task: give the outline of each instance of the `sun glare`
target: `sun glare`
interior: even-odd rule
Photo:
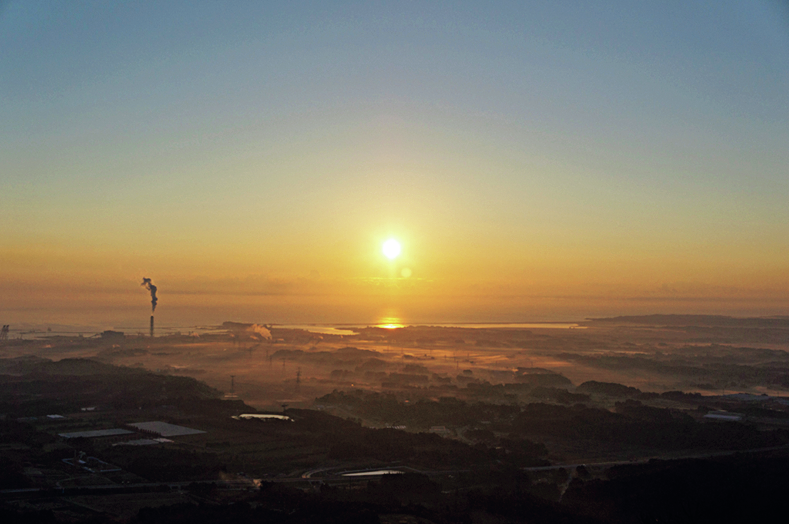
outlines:
[[[390,330],[402,328],[404,327],[404,324],[402,323],[400,318],[394,317],[387,317],[380,319],[376,327],[386,329],[390,329]]]
[[[383,243],[382,250],[386,257],[391,260],[395,259],[401,252],[401,247],[399,242],[393,239],[390,239]]]

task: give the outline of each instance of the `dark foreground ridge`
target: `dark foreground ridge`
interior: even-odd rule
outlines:
[[[751,406],[740,421],[709,422],[702,415],[736,407],[731,399],[673,392],[657,395],[618,384],[589,381],[575,388],[566,378],[498,385],[471,382],[454,397],[408,400],[393,394],[360,391],[331,393],[316,400],[317,409],[287,409],[284,419],[243,419],[240,414],[264,414],[238,400],[224,400],[217,391],[194,379],[113,366],[87,359],[0,359],[0,405],[5,416],[0,421],[0,519],[5,523],[41,522],[222,523],[271,522],[275,523],[358,522],[370,523],[583,522],[738,522],[763,520],[783,508],[782,494],[788,489],[789,435],[780,425],[789,415],[778,407]],[[621,459],[563,461],[596,450],[603,455],[619,448]],[[376,475],[375,470],[392,470],[397,474]]]

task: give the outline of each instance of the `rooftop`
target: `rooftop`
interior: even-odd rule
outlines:
[[[164,438],[155,438],[153,439],[140,439],[121,442],[112,445],[115,446],[139,446],[156,445],[166,443],[171,443],[174,441]]]
[[[125,429],[115,428],[116,429],[95,430],[74,432],[64,433],[60,433],[59,436],[65,438],[94,438],[125,435],[132,434],[133,432]]]
[[[206,433],[203,431],[158,421],[153,421],[149,422],[144,422],[128,424],[128,426],[133,427],[142,431],[155,433],[160,435],[163,437],[168,437],[190,435]]]
[[[238,416],[232,418],[241,419],[249,419],[272,420],[279,420],[290,421],[294,420],[285,415],[271,414],[242,414]]]

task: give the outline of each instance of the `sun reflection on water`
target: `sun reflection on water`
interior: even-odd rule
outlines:
[[[384,317],[374,326],[376,327],[386,329],[396,329],[406,327],[402,323],[400,318],[394,317]]]

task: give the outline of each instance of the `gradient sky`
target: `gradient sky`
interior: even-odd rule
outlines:
[[[144,326],[149,306],[141,277],[151,277],[159,287],[159,318],[173,324],[243,320],[265,322],[371,322],[389,315],[411,322],[574,319],[597,315],[663,312],[789,315],[789,9],[784,1],[432,2],[41,2],[0,0],[0,320],[7,322],[138,323]],[[391,264],[379,248],[390,236],[403,242],[403,255]]]

